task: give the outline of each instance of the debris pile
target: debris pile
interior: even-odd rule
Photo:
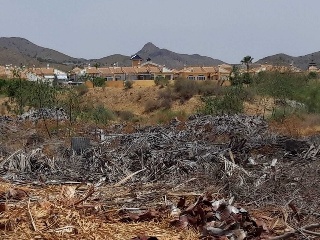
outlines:
[[[67,115],[63,108],[42,108],[38,109],[32,109],[24,113],[17,118],[21,121],[29,120],[35,122],[33,121],[37,121],[40,119],[44,119],[63,120],[67,120]]]
[[[194,178],[199,179],[191,183],[202,189],[213,183],[222,185],[224,192],[231,193],[237,197],[257,202],[261,199],[270,199],[274,202],[273,195],[279,195],[279,191],[290,193],[301,184],[311,186],[313,182],[304,176],[308,173],[312,175],[319,163],[316,159],[319,153],[320,146],[305,139],[292,139],[275,134],[268,131],[267,124],[262,118],[255,116],[236,115],[226,116],[193,116],[186,122],[174,120],[167,126],[158,126],[139,128],[133,133],[121,133],[121,125],[117,127],[118,134],[116,131],[104,135],[103,141],[77,155],[62,145],[57,146],[57,153],[53,158],[45,155],[40,145],[31,150],[21,149],[4,158],[0,165],[0,173],[3,178],[11,181],[16,180],[27,180],[35,181],[40,177],[46,181],[89,181],[93,182],[102,181],[109,184],[113,184],[127,177],[132,184],[136,182],[143,183],[163,181],[175,184],[179,184]],[[274,194],[269,193],[273,189]]]
[[[169,225],[177,230],[196,229],[196,233],[204,239],[256,239],[263,238],[265,234],[274,233],[275,221],[266,227],[233,201],[245,206],[260,208],[268,206],[280,206],[290,212],[280,214],[283,221],[294,224],[289,231],[291,236],[318,228],[310,225],[311,213],[319,213],[320,180],[319,176],[320,162],[319,158],[320,142],[318,137],[295,139],[269,132],[267,123],[261,117],[244,115],[220,116],[202,116],[194,115],[184,122],[174,119],[169,125],[136,128],[135,131],[126,132],[126,126],[119,124],[103,131],[103,138],[97,138],[91,129],[82,129],[82,135],[71,145],[80,146],[79,151],[74,151],[62,141],[54,138],[46,140],[34,133],[28,135],[23,148],[12,151],[2,144],[0,150],[0,178],[18,184],[27,184],[39,187],[62,184],[77,184],[77,187],[69,187],[62,192],[63,197],[50,199],[48,204],[54,209],[45,216],[51,219],[51,213],[58,215],[57,211],[70,209],[77,210],[78,217],[89,216],[105,221],[111,217],[107,214],[117,201],[117,222],[162,222],[170,215]],[[198,198],[190,204],[182,196],[177,205],[167,199],[169,189],[174,192],[182,189],[186,192],[194,192]],[[65,226],[58,225],[52,230],[53,220],[47,223],[46,229],[75,235],[83,226],[73,222],[65,222]],[[20,136],[18,123],[9,118],[0,120],[0,130],[5,134],[11,131]],[[13,188],[12,192],[4,191],[0,198],[21,201],[15,198],[31,199],[31,195]],[[125,186],[131,189],[124,197],[111,198],[118,188]],[[213,187],[216,194],[215,198],[202,193]],[[156,235],[143,233],[134,239],[148,239]],[[54,155],[47,154],[47,146],[54,150]],[[159,199],[166,197],[165,204],[159,204]],[[157,184],[163,185],[162,190],[154,189]],[[79,192],[83,185],[87,186],[85,192]],[[106,194],[106,186],[113,190]],[[4,226],[14,226],[14,222],[10,222]],[[151,205],[158,205],[153,211]],[[145,188],[151,184],[152,190]],[[55,208],[61,204],[60,210]],[[42,208],[34,205],[34,209]],[[235,199],[230,201],[220,199]],[[73,218],[68,214],[67,219]]]

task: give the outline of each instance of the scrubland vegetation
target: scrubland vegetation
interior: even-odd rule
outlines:
[[[262,72],[254,76],[247,74],[239,74],[238,70],[235,68],[230,78],[230,86],[223,86],[216,81],[196,81],[184,79],[176,79],[171,85],[167,79],[155,79],[155,85],[159,87],[155,97],[144,102],[144,111],[146,115],[153,113],[154,117],[159,117],[158,123],[167,123],[171,118],[179,116],[185,118],[187,114],[182,111],[172,111],[172,104],[179,101],[179,104],[187,104],[191,98],[196,97],[202,99],[202,104],[195,113],[215,115],[241,113],[245,111],[244,104],[245,102],[261,104],[264,110],[264,117],[282,121],[286,117],[294,115],[316,114],[320,114],[320,83],[317,74],[312,72],[308,74],[300,73]],[[124,121],[139,122],[139,118],[134,113],[129,110],[112,111],[107,106],[100,103],[93,102],[85,98],[88,89],[84,84],[76,87],[64,87],[42,83],[35,83],[15,79],[13,80],[0,80],[0,96],[6,96],[10,99],[5,104],[8,112],[14,114],[21,114],[31,108],[35,109],[46,108],[63,108],[69,117],[69,121],[71,124],[78,121],[83,122],[89,122],[97,124],[106,124],[110,121]],[[257,100],[262,98],[271,99],[273,103],[272,106],[264,106]],[[105,87],[104,81],[100,79],[94,79],[94,86],[101,86]],[[124,90],[132,88],[132,82],[127,82],[124,86]],[[265,114],[268,110],[271,114]]]

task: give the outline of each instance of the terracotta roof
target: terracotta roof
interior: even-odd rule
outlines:
[[[219,65],[219,67],[230,70],[234,69],[233,68],[231,65],[227,64],[223,64]]]
[[[136,69],[138,68],[134,67],[122,67],[122,71],[127,74],[136,74],[137,73]]]
[[[218,72],[221,74],[230,74],[232,70],[227,69],[223,68],[219,68]]]
[[[54,68],[31,68],[26,71],[28,71],[37,75],[42,76],[49,76],[54,75]]]
[[[86,73],[89,74],[99,74],[99,72],[97,68],[93,67],[88,67],[90,68],[86,68]]]
[[[211,66],[213,67],[202,67],[205,72],[210,73],[217,73],[218,72],[218,68]]]
[[[110,67],[110,71],[115,74],[123,74],[123,71],[121,67]]]
[[[151,73],[161,73],[162,71],[163,70],[158,67],[152,66],[148,66],[148,71]]]
[[[178,72],[183,73],[181,72],[190,73],[204,74],[206,73],[204,69],[201,67],[189,67],[182,69]]]
[[[43,76],[52,75],[54,75],[54,68],[41,68],[41,72]]]
[[[83,70],[77,67],[73,69],[72,68],[71,73],[76,74],[78,74]]]
[[[141,66],[149,66],[152,67],[150,66],[157,67],[162,67],[162,66],[153,62],[149,61],[146,62],[141,64]]]
[[[136,67],[136,72],[139,73],[149,73],[149,71],[148,67],[140,66],[141,67]]]
[[[104,68],[99,68],[99,72],[104,76],[108,75],[113,74],[110,68],[108,67]]]

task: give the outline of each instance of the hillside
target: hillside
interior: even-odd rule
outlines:
[[[293,56],[287,55],[283,53],[272,55],[261,59],[256,62],[256,63],[261,64],[266,63],[276,65],[288,65],[292,64],[297,67],[302,69],[305,70],[308,68],[308,65],[313,59],[315,63],[320,64],[320,51],[302,56],[295,57]]]
[[[38,61],[41,62],[45,62],[43,61],[62,64],[61,63],[73,62],[75,63],[79,61],[82,61],[82,59],[77,59],[64,54],[55,50],[39,46],[23,38],[13,37],[9,38],[3,37],[1,38],[0,39],[0,46],[1,48],[20,53],[22,55],[27,59],[28,57]]]
[[[73,66],[78,65],[93,64],[97,63],[101,66],[110,66],[116,63],[120,66],[130,66],[130,56],[115,54],[97,59],[74,58],[58,51],[40,46],[33,43],[26,39],[17,37],[0,37],[0,65],[11,64],[19,66],[20,64],[32,66],[33,65],[40,66],[44,66],[49,63],[54,66],[63,70],[70,70]],[[149,42],[143,46],[143,48],[135,53],[141,56],[145,60],[149,58],[154,62],[172,68],[182,68],[184,65],[189,66],[207,66],[218,65],[224,63],[223,61],[209,57],[198,55],[200,54],[182,54],[171,51],[167,49],[162,49],[156,46],[153,43]],[[262,64],[266,63],[276,65],[288,65],[293,63],[293,65],[302,69],[307,69],[309,62],[313,59],[315,63],[320,64],[320,51],[313,53],[296,57],[282,53],[268,56],[257,61],[256,64]]]
[[[102,66],[110,66],[116,62],[120,66],[130,66],[130,56],[127,56],[119,54],[115,54],[97,59],[74,58],[55,50],[39,46],[23,38],[13,37],[2,37],[0,40],[0,64],[3,65],[7,64],[20,65],[20,64],[42,66],[46,65],[47,63],[54,64],[62,69],[69,68],[74,65],[80,65],[89,63],[92,64],[98,63]],[[147,43],[142,49],[137,52],[144,60],[150,58],[155,62],[171,68],[180,68],[185,65],[190,66],[202,66],[217,65],[223,63],[221,60],[214,59],[209,57],[201,56],[197,54],[192,55],[175,53],[166,49],[160,49],[151,43]]]
[[[9,49],[5,47],[0,47],[0,65],[12,64],[15,65],[19,66],[20,64],[27,65],[39,65],[40,63],[37,59],[27,56],[15,49]]]
[[[190,66],[207,66],[218,65],[224,63],[223,61],[204,56],[200,56],[199,54],[187,55],[189,54],[181,54],[170,51],[166,49],[161,49],[154,45],[154,44],[150,42],[146,44],[145,44],[143,48],[139,51],[138,50],[137,54],[144,59],[151,58],[152,61],[173,68],[181,68],[185,65]]]
[[[98,59],[91,59],[87,61],[93,65],[95,63],[99,63],[101,67],[102,66],[110,66],[114,64],[114,63],[118,63],[119,66],[130,66],[131,64],[130,56],[127,56],[119,54],[115,54],[108,56]]]

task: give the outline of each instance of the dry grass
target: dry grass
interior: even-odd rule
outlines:
[[[10,199],[5,202],[6,206],[6,210],[0,212],[0,237],[3,239],[104,239],[129,239],[141,234],[158,237],[160,239],[176,240],[181,239],[197,239],[199,235],[191,229],[183,231],[169,227],[169,217],[165,217],[162,221],[158,222],[120,223],[117,214],[118,207],[103,205],[101,201],[96,200],[102,194],[109,197],[105,200],[111,200],[115,202],[121,198],[128,198],[128,191],[125,187],[119,188],[115,192],[113,187],[105,187],[99,190],[97,189],[94,195],[89,200],[75,206],[69,203],[71,203],[85,195],[85,191],[75,190],[76,186],[67,185],[61,186],[17,186],[3,182],[0,185],[0,193],[7,192],[11,189],[17,189],[22,190],[28,194],[20,200],[14,200]],[[30,208],[31,217],[28,211],[28,199],[31,199]],[[34,221],[34,225],[36,229],[33,229],[31,215]]]
[[[315,135],[320,133],[320,117],[319,115],[311,114],[304,114],[302,115],[291,115],[284,118],[283,121],[271,121],[270,124],[270,128],[274,131],[284,135],[295,137],[306,136],[310,136]]]

